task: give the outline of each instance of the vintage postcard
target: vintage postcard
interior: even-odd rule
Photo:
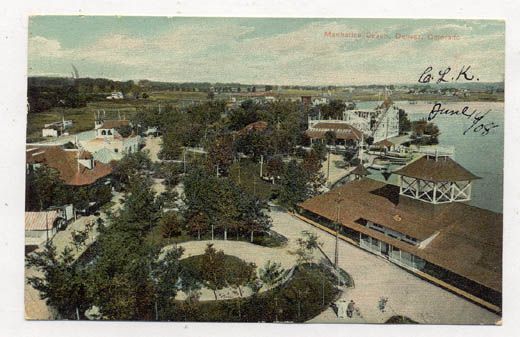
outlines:
[[[502,310],[503,174],[505,22],[492,20],[252,18],[85,16],[48,16],[29,17],[27,100],[25,235],[25,318],[31,320],[118,320],[129,321],[351,323],[430,324],[501,324]]]

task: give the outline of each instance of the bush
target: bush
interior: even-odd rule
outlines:
[[[335,285],[335,276],[327,268],[314,264],[306,264],[295,269],[292,278],[285,283],[263,293],[255,294],[248,298],[239,298],[231,300],[214,301],[190,303],[189,311],[184,301],[176,301],[174,306],[167,310],[172,320],[181,317],[187,321],[216,322],[263,322],[286,321],[304,322],[316,316],[328,307],[335,299],[339,293]]]

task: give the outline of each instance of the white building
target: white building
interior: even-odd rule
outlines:
[[[111,95],[106,97],[106,99],[113,100],[125,99],[124,98],[124,96],[122,92],[112,92]]]
[[[374,142],[378,142],[390,138],[395,137],[399,135],[399,115],[397,107],[393,106],[391,100],[385,100],[373,110],[345,110],[343,113],[342,119],[336,120],[326,120],[322,119],[320,114],[317,119],[309,117],[309,129],[313,129],[317,123],[325,123],[329,124],[333,123],[340,124],[347,124],[362,132],[366,137],[370,136],[374,138]]]

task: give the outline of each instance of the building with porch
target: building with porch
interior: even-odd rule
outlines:
[[[374,110],[360,110],[348,108],[344,110],[340,119],[322,119],[321,112],[314,116],[309,115],[308,124],[308,129],[313,130],[324,125],[331,129],[336,128],[344,128],[344,125],[348,125],[362,133],[365,138],[372,137],[375,142],[380,142],[389,138],[395,137],[399,135],[399,113],[397,108],[389,98],[378,104]]]
[[[477,177],[448,156],[426,155],[394,172],[400,178],[397,186],[365,178],[353,181],[303,202],[299,205],[302,215],[312,223],[317,223],[335,231],[338,222],[339,233],[344,239],[361,248],[378,255],[432,282],[497,312],[501,311],[502,273],[502,214],[469,205],[472,183]]]
[[[317,142],[324,142],[327,132],[333,132],[336,138],[336,145],[340,145],[347,146],[349,142],[354,142],[354,144],[360,143],[363,139],[363,134],[361,131],[347,123],[343,122],[321,122],[310,125],[308,129],[305,133],[308,138],[310,139],[311,145]]]

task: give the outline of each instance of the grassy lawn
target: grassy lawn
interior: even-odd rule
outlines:
[[[259,175],[260,171],[260,164],[247,159],[242,159],[239,164],[238,162],[233,164],[230,169],[230,176],[232,180],[241,186],[244,190],[253,195],[257,196],[265,201],[269,200],[276,186],[261,179]]]
[[[335,277],[328,269],[316,264],[311,264],[298,267],[289,281],[275,288],[252,296],[248,298],[240,298],[229,300],[198,302],[190,302],[176,301],[174,306],[163,312],[163,319],[208,322],[304,322],[316,316],[328,307],[335,299],[339,292],[335,286]]]
[[[86,107],[78,108],[53,108],[45,112],[39,113],[31,113],[27,115],[27,137],[28,141],[37,141],[43,139],[41,136],[41,130],[46,123],[57,122],[62,120],[62,113],[66,120],[72,120],[73,126],[67,131],[72,134],[93,129],[95,119],[94,115],[97,110],[106,110],[106,119],[118,119],[118,114],[129,119],[136,113],[138,106],[128,103],[121,103],[97,101],[88,103]]]

